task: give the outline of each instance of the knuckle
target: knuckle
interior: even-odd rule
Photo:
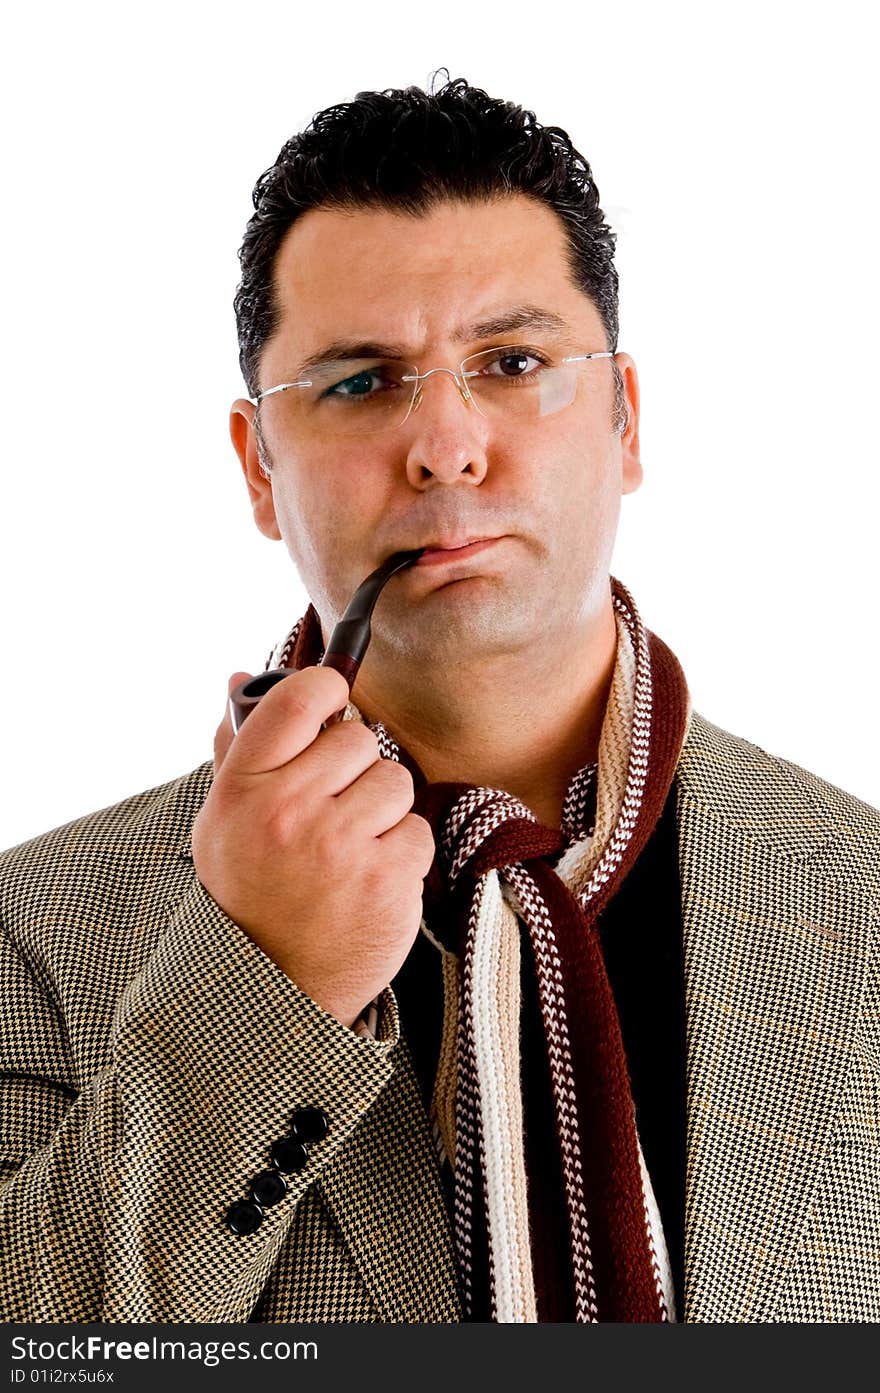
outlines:
[[[263,821],[263,834],[266,844],[270,850],[279,850],[286,851],[290,845],[294,829],[293,825],[294,821],[288,808],[282,805],[276,805],[267,812]]]
[[[413,859],[417,859],[425,868],[423,874],[427,874],[433,861],[436,849],[434,836],[429,823],[419,815],[410,813],[403,821],[402,825],[406,833],[408,850]]]
[[[418,813],[410,813],[406,820],[415,840],[419,840],[422,845],[433,849],[435,845],[434,833],[429,822]]]
[[[317,719],[316,710],[317,705],[314,696],[304,684],[297,683],[295,679],[286,679],[277,683],[276,687],[271,690],[264,699],[273,698],[274,704],[283,710],[285,718],[293,720],[306,719]]]
[[[414,799],[414,783],[410,771],[400,764],[392,760],[382,759],[375,768],[374,773],[376,778],[381,780],[381,787],[382,795],[393,800],[396,805],[403,798],[409,807]]]
[[[344,721],[334,729],[339,732],[337,738],[345,741],[355,755],[370,756],[375,760],[379,760],[379,743],[378,738],[370,728],[358,721]]]
[[[391,776],[396,784],[402,792],[406,792],[411,801],[415,793],[413,776],[408,768],[401,764],[391,761],[385,761],[393,772]]]

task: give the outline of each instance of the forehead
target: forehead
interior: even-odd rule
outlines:
[[[395,342],[417,354],[423,347],[453,340],[461,326],[526,303],[560,315],[570,325],[573,339],[600,335],[596,347],[604,346],[603,326],[597,309],[572,280],[568,243],[562,223],[550,207],[523,195],[513,195],[490,202],[444,202],[416,217],[383,209],[342,210],[327,208],[310,210],[288,231],[275,261],[274,280],[280,321],[265,356],[316,351],[340,335]]]

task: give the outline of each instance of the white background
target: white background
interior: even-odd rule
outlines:
[[[257,534],[226,428],[228,403],[241,392],[231,301],[238,276],[236,256],[256,177],[316,110],[367,88],[424,84],[440,65],[567,128],[592,165],[606,213],[619,235],[621,346],[635,357],[642,379],[644,487],[624,502],[614,573],[632,590],[645,620],[681,658],[697,709],[712,720],[880,804],[876,646],[878,571],[876,104],[870,4],[611,4],[276,4],[20,5],[5,25],[2,103],[4,218],[2,565],[2,846],[184,772],[209,757],[231,670],[261,668],[268,649],[306,605],[285,549]]]

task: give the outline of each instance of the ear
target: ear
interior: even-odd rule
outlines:
[[[639,428],[639,410],[640,398],[637,372],[633,359],[627,353],[616,353],[614,360],[623,383],[624,403],[626,414],[626,425],[620,436],[621,450],[621,494],[628,494],[637,490],[643,480],[643,470],[640,455]]]
[[[274,540],[281,540],[282,535],[278,525],[270,476],[262,467],[254,422],[256,407],[247,399],[237,399],[231,407],[229,423],[230,435],[241,465],[247,486],[256,525],[264,535]]]

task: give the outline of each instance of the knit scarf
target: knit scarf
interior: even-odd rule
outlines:
[[[617,1012],[603,961],[597,921],[648,841],[665,804],[690,717],[690,699],[681,666],[666,645],[643,626],[629,591],[612,576],[611,593],[617,629],[616,659],[599,742],[598,764],[579,769],[569,784],[559,830],[542,826],[528,808],[503,790],[427,781],[415,762],[380,722],[371,723],[383,757],[404,762],[414,775],[415,809],[433,828],[438,852],[425,885],[423,930],[440,952],[444,986],[444,1025],[431,1111],[438,1147],[454,1170],[453,1227],[463,1308],[468,1320],[650,1322],[676,1318],[663,1232],[637,1134],[635,1112]],[[319,662],[324,650],[319,617],[312,606],[266,663],[297,668]],[[363,719],[352,703],[345,718]]]

